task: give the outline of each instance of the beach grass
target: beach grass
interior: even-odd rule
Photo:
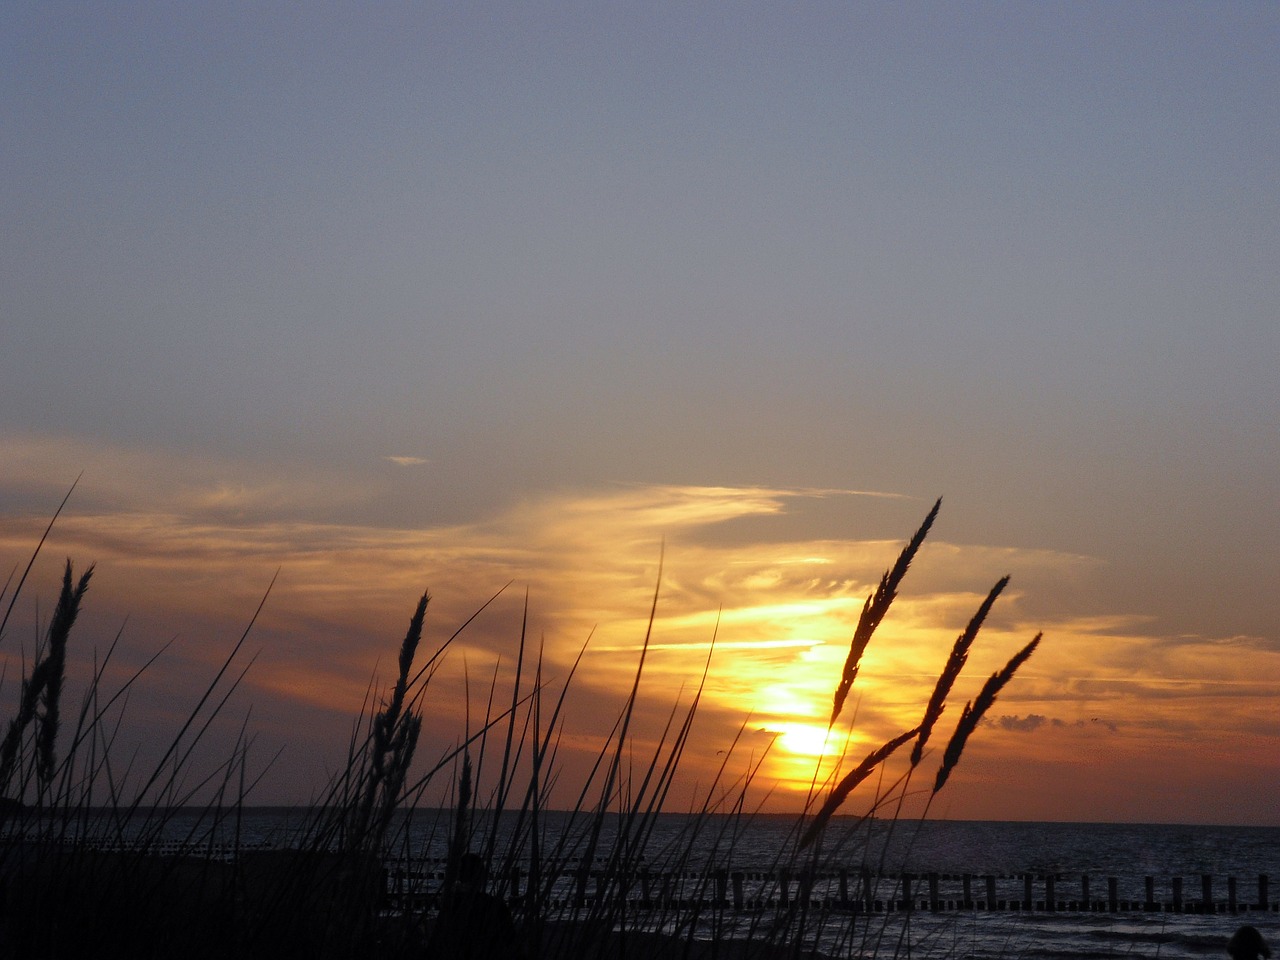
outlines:
[[[274,958],[419,957],[441,953],[435,932],[463,879],[465,858],[477,856],[489,868],[489,890],[509,908],[519,955],[527,958],[648,957],[782,958],[810,955],[819,941],[826,956],[889,957],[902,947],[868,919],[813,906],[806,884],[834,863],[884,871],[866,827],[874,817],[896,819],[970,649],[1008,578],[997,582],[956,642],[917,724],[855,762],[840,757],[815,788],[769,865],[759,909],[735,910],[730,870],[767,786],[757,783],[764,758],[741,756],[742,728],[692,808],[682,808],[684,829],[674,841],[656,829],[677,783],[711,667],[710,654],[689,695],[672,703],[656,743],[637,740],[634,729],[661,592],[660,573],[629,691],[580,783],[566,784],[558,757],[583,647],[564,678],[552,683],[542,649],[529,642],[526,616],[512,644],[517,656],[509,689],[490,678],[484,715],[469,721],[443,756],[424,762],[417,749],[441,660],[467,624],[435,645],[423,634],[429,594],[420,595],[399,645],[395,677],[386,689],[371,686],[351,733],[344,767],[330,779],[287,849],[241,849],[239,826],[256,783],[246,764],[252,733],[244,728],[229,755],[210,770],[196,770],[196,750],[251,666],[243,651],[255,614],[150,769],[136,769],[120,753],[119,733],[128,692],[148,666],[113,691],[103,681],[114,644],[96,665],[77,712],[62,710],[66,651],[89,594],[92,566],[76,577],[68,560],[55,610],[31,665],[23,664],[17,703],[0,745],[0,955],[52,959],[99,955]],[[941,507],[939,499],[866,601],[832,697],[831,725],[835,725],[858,678],[861,658],[887,614]],[[930,798],[944,788],[986,711],[1040,642],[1037,636],[992,677],[962,712],[934,774]],[[442,878],[390,896],[383,865],[393,859],[413,870],[423,834],[439,838],[448,850]],[[858,814],[836,818],[857,787],[874,777],[879,785]],[[27,574],[1,591],[0,643]],[[884,775],[888,758],[914,740],[907,772]],[[173,842],[174,811],[194,808],[193,826]],[[424,803],[446,783],[453,800],[446,809]],[[228,834],[236,839],[230,852],[209,838]]]

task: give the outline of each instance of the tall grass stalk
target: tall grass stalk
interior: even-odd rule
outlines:
[[[897,590],[911,563],[933,524],[941,505],[939,497],[916,532],[904,548],[893,566],[884,573],[875,591],[866,600],[854,633],[842,673],[835,691],[829,727],[834,725],[840,714],[848,694],[858,674],[861,659],[874,633],[897,595]]]
[[[852,791],[856,787],[869,777],[878,767],[900,747],[919,733],[918,726],[898,735],[867,755],[860,764],[842,778],[831,790],[818,812],[801,837],[799,846],[802,850],[814,841],[836,811],[844,802]]]
[[[957,638],[927,704],[919,729],[919,733],[911,753],[911,764],[912,770],[919,765],[933,728],[945,709],[946,700],[956,680],[967,661],[970,649],[980,629],[996,600],[1011,579],[1006,575],[994,585],[964,630]]]
[[[965,745],[987,711],[994,703],[999,693],[1010,680],[1018,669],[1033,653],[1042,639],[1042,634],[1037,634],[1030,642],[1013,656],[1003,668],[990,676],[973,702],[967,703],[944,753],[943,760],[935,779],[932,794],[936,794],[943,788],[960,759]]]
[[[62,587],[42,649],[38,649],[29,677],[22,681],[20,702],[17,714],[9,723],[4,740],[0,744],[0,795],[7,796],[14,787],[13,780],[22,740],[29,726],[34,725],[33,749],[34,771],[39,792],[43,795],[52,784],[55,772],[55,745],[60,723],[60,704],[65,668],[67,643],[94,570],[92,564],[73,586],[73,565],[68,559],[64,571]],[[22,796],[26,786],[24,771],[18,770],[17,798]]]

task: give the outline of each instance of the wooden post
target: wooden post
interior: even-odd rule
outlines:
[[[715,874],[716,892],[716,900],[717,904],[722,906],[728,903],[728,873],[726,869],[722,868],[717,870]]]
[[[910,910],[912,905],[912,875],[904,873],[902,877],[903,905],[904,909]]]
[[[847,905],[849,901],[848,888],[848,872],[847,868],[840,868],[838,872],[838,892],[839,902],[842,907]]]
[[[1154,877],[1148,875],[1145,879],[1145,909],[1152,912],[1156,907],[1154,897]]]
[[[1230,913],[1234,914],[1238,912],[1238,899],[1237,882],[1236,877],[1232,876],[1228,878],[1228,909]]]
[[[800,904],[802,909],[806,909],[811,905],[812,897],[813,875],[811,868],[806,867],[801,870],[799,881],[799,889],[798,893]]]
[[[1023,909],[1028,910],[1033,909],[1033,876],[1029,873],[1023,874],[1024,884],[1024,890]]]
[[[784,907],[789,905],[790,899],[789,887],[790,871],[784,868],[779,870],[779,899],[780,905]]]
[[[739,911],[743,910],[745,901],[744,890],[744,884],[745,874],[741,871],[735,871],[732,876],[733,888],[734,908]]]
[[[1119,907],[1118,898],[1118,879],[1115,877],[1108,877],[1107,883],[1108,887],[1108,908],[1109,912],[1114,913],[1118,912]]]
[[[996,899],[996,879],[993,874],[985,875],[986,899],[986,909],[991,912],[997,908]]]
[[[1082,909],[1086,911],[1092,911],[1092,906],[1090,896],[1090,882],[1088,873],[1084,873],[1081,877],[1081,899]]]
[[[1265,911],[1270,909],[1268,875],[1264,874],[1260,874],[1258,878],[1258,908]]]
[[[941,906],[939,896],[939,874],[931,871],[928,875],[929,901],[929,907],[930,911],[936,913],[941,910]]]
[[[963,908],[967,910],[973,908],[973,902],[971,885],[972,875],[965,873],[962,878],[963,900]]]
[[[1213,897],[1212,885],[1212,876],[1209,874],[1202,874],[1201,878],[1202,888],[1202,912],[1207,913],[1216,913],[1216,908]]]
[[[1045,881],[1045,904],[1047,912],[1056,912],[1055,876],[1052,874],[1046,874]]]
[[[525,900],[531,909],[536,902],[539,895],[540,882],[539,863],[536,857],[531,864],[531,868],[529,872],[525,886]]]
[[[1180,876],[1172,878],[1172,884],[1173,912],[1183,912],[1183,878]]]
[[[575,906],[580,908],[585,906],[586,896],[586,890],[589,871],[586,867],[580,867],[577,873],[576,879]]]
[[[872,876],[869,868],[863,867],[861,870],[863,897],[867,913],[871,913],[874,907],[874,888],[872,880]]]

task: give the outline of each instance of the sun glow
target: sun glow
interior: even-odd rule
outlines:
[[[789,722],[775,725],[778,737],[775,745],[796,757],[804,757],[816,759],[840,753],[842,748],[842,736],[840,732],[818,723]]]

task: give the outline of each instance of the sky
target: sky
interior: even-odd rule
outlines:
[[[1280,824],[1274,797],[1280,777],[1280,380],[1280,8],[1268,3],[876,4],[38,4],[18,0],[0,11],[0,562],[18,576],[67,489],[80,477],[0,637],[0,711],[12,710],[65,561],[97,567],[69,656],[68,695],[82,696],[96,660],[119,637],[103,683],[119,685],[164,646],[130,691],[119,742],[152,757],[196,701],[271,588],[241,656],[254,661],[209,732],[209,757],[228,756],[243,725],[252,731],[256,802],[306,803],[334,775],[371,684],[386,683],[416,598],[431,591],[425,646],[434,649],[462,626],[424,696],[424,769],[477,727],[493,680],[509,691],[522,628],[556,690],[585,644],[563,720],[564,784],[576,783],[624,701],[649,634],[635,730],[640,754],[708,672],[675,803],[696,805],[723,763],[736,778],[759,762],[745,799],[766,810],[797,810],[814,775],[915,725],[952,642],[998,577],[1011,575],[942,719],[945,735],[986,677],[1039,632],[1044,641],[997,701],[929,815],[968,819]],[[834,740],[825,736],[832,695],[863,601],[939,495],[941,514],[870,648]],[[859,790],[846,810],[867,810],[874,790]]]

